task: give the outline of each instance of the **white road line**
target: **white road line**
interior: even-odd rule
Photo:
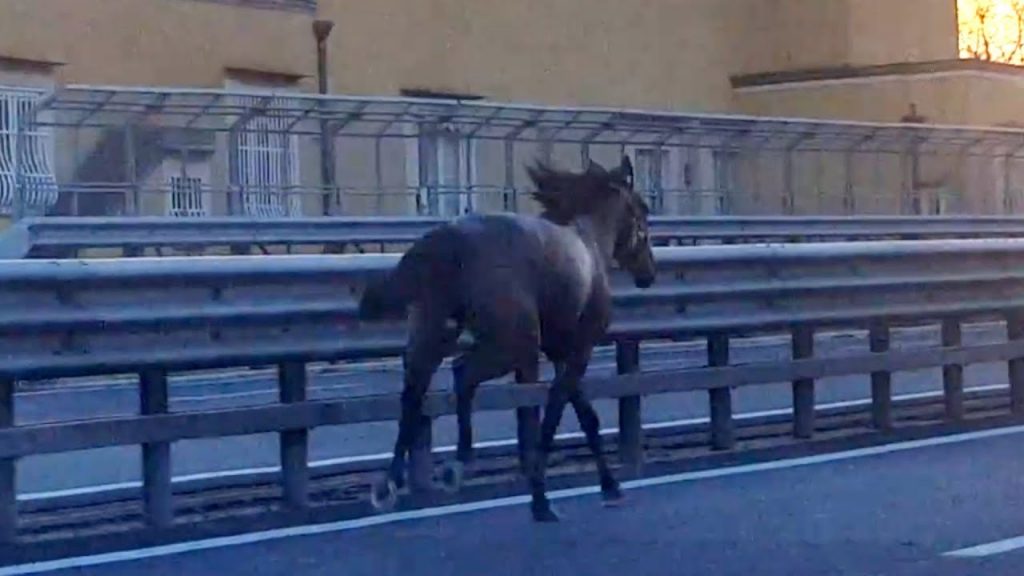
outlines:
[[[53,491],[18,494],[17,501],[36,501],[54,498],[93,494],[116,490],[141,488],[141,481],[128,481],[124,482],[65,489]],[[280,471],[279,465],[219,471],[177,476],[172,478],[172,483],[179,483],[262,474],[272,474]],[[312,468],[321,468],[339,465],[385,461],[391,457],[390,451],[370,454],[340,457],[312,461],[308,464]],[[656,430],[680,426],[704,424],[710,421],[707,417],[694,418],[643,424],[643,430]],[[792,408],[777,409],[737,414],[734,418],[739,421],[792,414]],[[871,399],[862,399],[815,405],[817,410],[822,410],[865,406],[870,405]],[[893,396],[895,401],[935,398],[942,396],[941,390]],[[476,449],[515,446],[516,439],[503,439],[473,443]],[[1008,389],[1008,385],[990,385],[965,388],[967,392],[982,392]],[[556,435],[556,439],[563,440],[584,438],[582,432],[569,432]],[[455,446],[447,445],[433,448],[433,453],[451,453],[455,451]],[[601,434],[611,434],[619,432],[616,426],[601,429]]]
[[[1024,536],[1020,536],[1003,540],[978,545],[948,552],[942,556],[962,558],[981,558],[1005,553],[1024,548]]]
[[[497,499],[379,515],[350,520],[269,530],[132,550],[1,567],[0,576],[16,576],[168,556],[191,552],[237,546],[296,537],[357,530],[363,528],[427,518],[435,518],[476,511],[488,510],[526,504],[530,499],[528,494]],[[622,487],[628,490],[785,469],[835,462],[1024,433],[1024,426],[1008,427],[862,448],[839,452],[682,473],[623,482]],[[597,485],[549,492],[550,499],[564,499],[600,493]]]

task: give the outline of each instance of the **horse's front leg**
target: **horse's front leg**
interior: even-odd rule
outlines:
[[[530,472],[531,504],[531,512],[535,521],[542,522],[555,522],[559,520],[559,516],[552,508],[546,494],[546,473],[548,458],[552,448],[555,434],[562,418],[565,406],[569,399],[569,390],[577,385],[586,367],[587,358],[580,358],[573,361],[556,363],[556,373],[550,387],[541,425],[540,439]]]
[[[600,432],[600,424],[599,417],[591,402],[580,385],[577,384],[569,389],[569,400],[573,407],[586,438],[588,446],[596,461],[600,480],[602,500],[606,506],[612,506],[621,502],[623,498],[620,486],[609,468],[603,446],[603,442]]]

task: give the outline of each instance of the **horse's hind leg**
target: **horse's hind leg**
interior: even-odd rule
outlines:
[[[453,384],[456,397],[456,407],[458,438],[455,461],[447,464],[444,468],[442,479],[444,487],[451,492],[459,490],[467,467],[473,459],[472,407],[477,387],[483,382],[501,377],[513,370],[515,364],[514,355],[502,346],[488,341],[479,341],[472,350],[456,358],[453,364]]]
[[[528,479],[533,468],[533,459],[539,438],[540,414],[539,407],[521,407],[516,409],[518,453],[521,472]],[[522,384],[537,384],[540,378],[539,372],[538,359],[535,355],[532,361],[525,361],[524,366],[516,371],[516,382]]]
[[[451,345],[449,332],[445,324],[446,318],[440,314],[433,314],[428,310],[419,307],[411,317],[409,342],[403,360],[404,376],[401,397],[401,411],[398,434],[394,445],[393,454],[385,483],[374,486],[371,493],[371,503],[379,512],[394,507],[397,497],[397,490],[404,487],[408,453],[421,431],[430,425],[430,419],[422,413],[423,398],[429,387],[433,376]]]

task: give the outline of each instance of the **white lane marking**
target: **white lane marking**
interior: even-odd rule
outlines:
[[[1024,536],[1011,538],[960,549],[944,553],[942,556],[962,558],[981,558],[1005,553],[1024,548]]]
[[[296,537],[340,532],[419,519],[434,518],[476,511],[489,510],[525,504],[531,499],[527,494],[496,499],[424,509],[392,513],[336,522],[290,527],[146,548],[0,567],[0,576],[16,576],[168,556],[205,550],[237,546]],[[1024,433],[1024,425],[1014,426],[861,448],[839,452],[771,461],[626,481],[621,484],[624,490],[636,489],[822,464],[1005,436]],[[549,492],[549,499],[564,499],[599,493],[599,486],[589,486]]]
[[[35,501],[53,498],[93,494],[116,490],[139,488],[143,485],[139,480],[66,489],[53,491],[18,494],[17,501]],[[262,474],[278,473],[280,465],[190,474],[172,477],[172,483],[179,483]],[[391,458],[391,452],[330,458],[310,462],[308,467],[319,468],[340,465],[384,461]],[[643,430],[655,430],[681,426],[703,424],[710,421],[707,417],[694,418],[643,424]],[[742,413],[735,416],[737,421],[792,414],[792,408],[777,409]],[[815,405],[817,410],[837,409],[870,405],[870,398]],[[942,396],[941,390],[893,396],[895,401],[935,398]],[[473,443],[476,449],[514,446],[517,442],[514,438]],[[966,393],[1007,390],[1009,385],[989,385],[966,388]],[[583,439],[583,432],[568,432],[555,435],[558,440]],[[447,445],[433,448],[435,454],[455,452],[455,445]],[[601,434],[611,434],[619,432],[616,426],[601,429]]]

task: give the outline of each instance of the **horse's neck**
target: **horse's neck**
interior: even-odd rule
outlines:
[[[583,216],[573,219],[569,224],[581,238],[586,246],[591,250],[601,263],[601,268],[604,272],[610,267],[611,263],[614,242],[614,238],[609,234],[605,232],[596,220],[589,216]]]

